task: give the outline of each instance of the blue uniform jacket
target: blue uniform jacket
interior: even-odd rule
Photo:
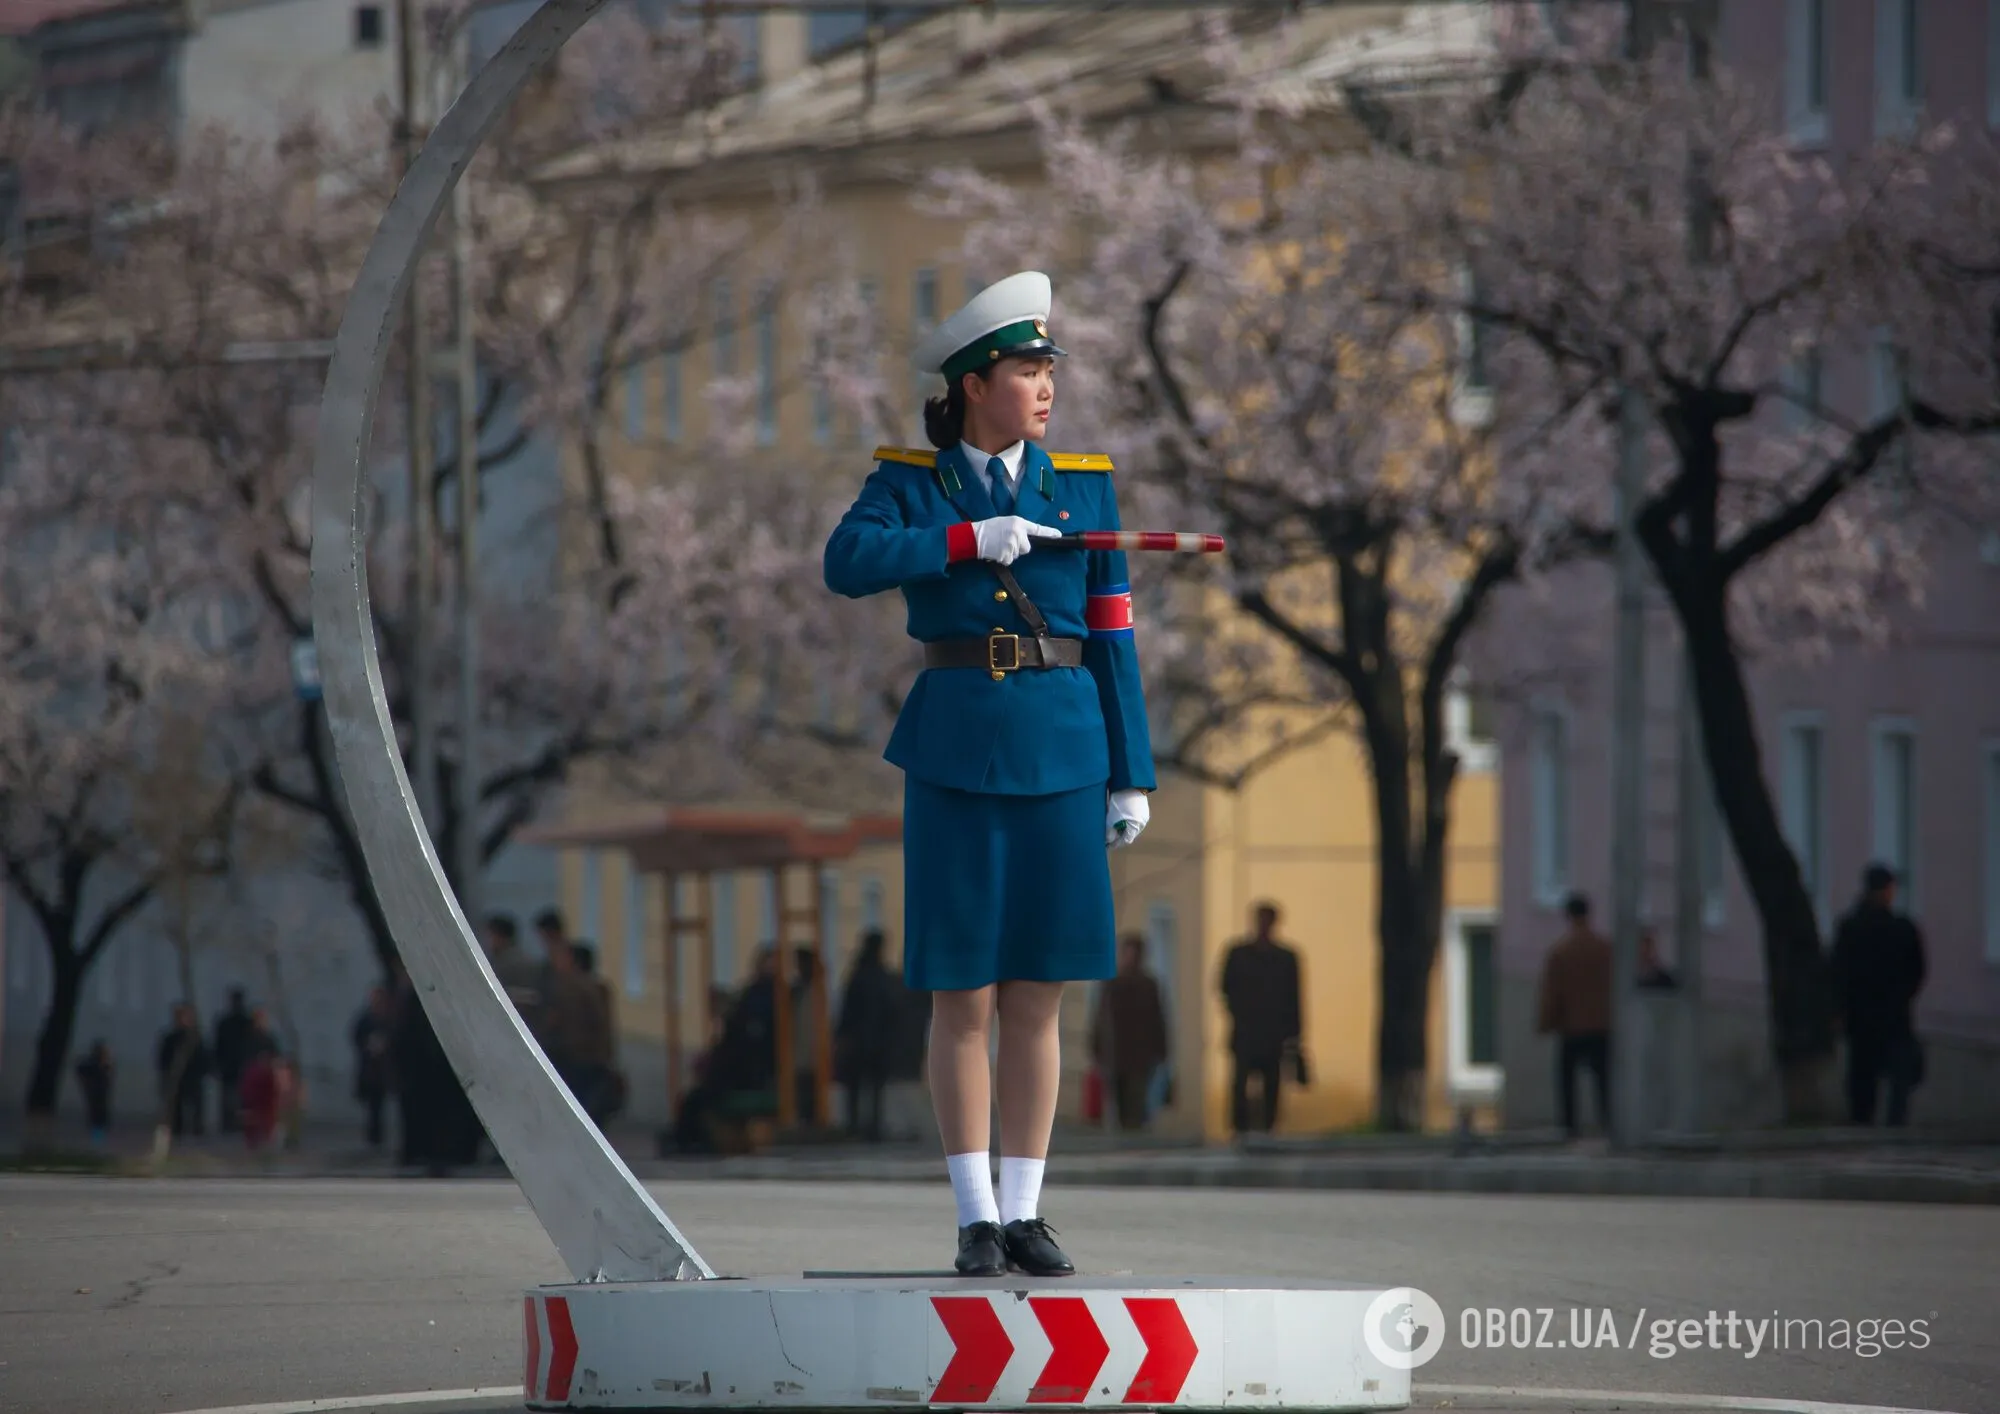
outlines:
[[[949,788],[997,794],[1048,794],[1103,783],[1111,790],[1156,786],[1149,730],[1132,632],[1128,575],[1124,553],[1042,549],[1025,554],[1010,567],[1055,636],[1085,638],[1084,668],[1024,669],[995,680],[986,669],[926,669],[912,685],[884,754],[915,779]],[[997,628],[1026,635],[1029,631],[986,561],[949,558],[948,527],[996,516],[985,477],[957,447],[937,453],[878,448],[878,465],[830,538],[824,553],[824,582],[836,593],[855,598],[899,588],[906,599],[908,632],[920,641],[983,637]],[[1014,513],[1067,533],[1121,528],[1107,459],[1100,456],[1051,456],[1032,441],[1027,445]]]

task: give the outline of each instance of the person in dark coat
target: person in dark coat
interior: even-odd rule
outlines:
[[[378,985],[370,989],[367,1005],[357,1017],[351,1030],[351,1039],[355,1054],[355,1096],[365,1109],[367,1142],[371,1148],[379,1148],[384,1140],[384,1113],[392,1085],[391,1062],[392,1025],[394,1017],[394,998],[386,987]]]
[[[1090,1041],[1092,1054],[1109,1082],[1120,1129],[1137,1130],[1146,1125],[1152,1078],[1169,1056],[1168,1026],[1159,983],[1145,966],[1145,938],[1131,933],[1121,940],[1119,974],[1101,985],[1092,1024]]]
[[[1859,1125],[1873,1125],[1883,1082],[1887,1081],[1886,1123],[1892,1127],[1906,1124],[1909,1094],[1921,1078],[1921,1048],[1914,1029],[1913,1006],[1926,978],[1926,955],[1921,931],[1912,920],[1894,908],[1899,879],[1891,868],[1878,862],[1865,870],[1861,897],[1837,926],[1831,961],[1835,1003],[1845,1028],[1847,1047],[1847,1089],[1851,1121]]]
[[[78,1063],[75,1070],[84,1100],[87,1122],[93,1146],[101,1149],[107,1142],[110,1124],[115,1065],[107,1043],[98,1038],[84,1059]]]
[[[1236,1134],[1271,1130],[1277,1122],[1282,1074],[1288,1057],[1302,1074],[1301,1052],[1302,1020],[1300,968],[1297,952],[1275,938],[1280,910],[1267,901],[1255,908],[1253,937],[1231,947],[1224,960],[1220,988],[1232,1021],[1232,1123]],[[1248,1086],[1254,1076],[1260,1082],[1261,1104],[1256,1114],[1251,1113]]]
[[[1608,1134],[1611,1128],[1610,1047],[1613,962],[1611,943],[1592,927],[1590,900],[1577,892],[1564,905],[1569,926],[1545,959],[1539,992],[1537,1033],[1557,1037],[1557,1098],[1561,1125],[1572,1138],[1579,1132],[1575,1094],[1579,1070],[1589,1069],[1594,1081],[1600,1122]]]
[[[235,1132],[239,1126],[239,1086],[251,1057],[252,1021],[243,988],[233,988],[229,991],[227,1008],[214,1024],[212,1052],[214,1067],[218,1082],[218,1130],[222,1133]]]
[[[843,989],[835,1037],[836,1068],[846,1088],[849,1133],[873,1143],[883,1138],[883,1101],[902,1027],[903,987],[884,962],[886,936],[877,928],[865,933]]]
[[[203,1087],[211,1060],[192,1007],[180,1002],[173,1008],[173,1024],[163,1033],[157,1046],[156,1061],[163,1110],[169,1117],[171,1132],[176,1138],[188,1133],[199,1137],[204,1131]]]
[[[404,974],[397,995],[391,1045],[392,1064],[397,1081],[402,1124],[400,1161],[404,1167],[419,1167],[435,1177],[475,1162],[483,1130],[412,985]]]

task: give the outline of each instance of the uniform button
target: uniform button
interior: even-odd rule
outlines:
[[[996,590],[993,597],[996,602],[1006,601],[1008,597],[1007,591],[1003,590]]]
[[[997,681],[1003,680],[1005,673],[999,670],[993,670],[990,674],[992,680]]]

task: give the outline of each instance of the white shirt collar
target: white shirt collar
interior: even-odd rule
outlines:
[[[1025,441],[1019,441],[996,453],[989,453],[974,446],[968,441],[962,441],[961,445],[971,467],[983,477],[989,460],[997,455],[1005,467],[1010,484],[1018,485],[1021,476],[1025,451]]]

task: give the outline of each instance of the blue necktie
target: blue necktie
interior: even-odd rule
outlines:
[[[1011,514],[1016,506],[1014,492],[1003,460],[997,456],[989,458],[986,470],[992,485],[992,496],[997,509],[1003,514]]]

